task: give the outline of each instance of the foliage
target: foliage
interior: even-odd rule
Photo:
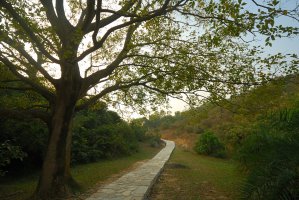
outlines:
[[[8,172],[17,172],[17,171],[21,173],[23,171],[27,172],[32,169],[36,169],[41,167],[44,155],[45,148],[47,141],[47,135],[48,133],[46,125],[42,121],[34,119],[29,120],[25,119],[21,120],[17,119],[2,119],[0,122],[1,135],[0,136],[0,143],[8,140],[13,142],[13,143],[21,148],[23,152],[25,152],[28,156],[18,161],[14,160],[14,162],[9,165],[7,169]]]
[[[218,101],[216,105],[208,102],[199,107],[188,110],[181,113],[182,118],[174,123],[170,125],[168,132],[175,132],[178,128],[174,129],[173,125],[179,125],[181,133],[191,126],[201,129],[202,135],[206,134],[209,129],[212,133],[207,134],[209,137],[200,137],[195,146],[195,150],[199,151],[208,147],[203,145],[201,150],[199,140],[203,138],[211,143],[218,143],[220,139],[224,142],[226,150],[233,156],[237,157],[247,177],[242,185],[243,199],[298,199],[298,192],[299,140],[299,110],[298,101],[299,103],[298,74],[290,76],[278,78],[264,85],[253,88],[249,91],[225,101]],[[187,134],[191,138],[195,135]]]
[[[194,133],[202,134],[207,130],[212,131],[225,145],[228,155],[232,155],[242,144],[244,141],[252,132],[256,123],[260,121],[262,116],[287,107],[293,107],[299,99],[299,89],[298,85],[299,81],[299,76],[295,74],[293,75],[284,77],[280,77],[266,84],[257,86],[248,91],[237,96],[233,96],[229,99],[221,101],[213,102],[207,101],[198,107],[194,107],[179,114],[179,117],[175,116],[165,116],[146,124],[156,123],[156,131],[163,132],[163,124],[169,121],[163,120],[168,118],[174,119],[167,126],[168,131],[172,132],[178,136],[182,134],[190,135],[190,138],[194,137]]]
[[[256,200],[261,199],[267,199],[271,200],[278,199],[290,200],[299,198],[299,191],[298,187],[299,181],[299,173],[298,169],[299,163],[299,111],[298,107],[293,109],[280,111],[273,114],[264,121],[261,122],[254,133],[248,137],[239,151],[237,157],[240,162],[242,167],[248,172],[248,177],[243,187],[243,198]]]
[[[4,167],[9,164],[10,164],[11,160],[16,159],[22,160],[26,155],[27,154],[23,152],[19,146],[12,145],[8,140],[3,143],[0,144],[0,176],[3,176],[5,173],[5,171],[3,171],[3,167]]]
[[[253,88],[249,91],[225,101],[218,101],[216,105],[208,102],[199,107],[188,110],[181,113],[182,118],[171,125],[168,131],[174,135],[176,131],[180,128],[179,132],[185,131],[190,127],[200,128],[204,137],[200,137],[195,146],[195,150],[200,151],[207,152],[207,145],[200,146],[200,139],[205,138],[205,142],[216,143],[221,139],[224,143],[229,156],[236,156],[240,162],[242,168],[247,176],[242,185],[242,191],[243,199],[298,199],[298,192],[299,140],[299,105],[298,107],[299,98],[298,75],[294,74],[293,76],[281,77],[266,84]],[[197,135],[190,133],[186,134],[190,138]],[[209,129],[212,133],[207,133]],[[179,124],[176,128],[173,127]]]
[[[152,137],[145,136],[145,129],[139,124],[133,123],[129,124],[121,119],[119,115],[115,112],[107,110],[104,104],[93,110],[82,111],[77,114],[75,118],[73,130],[72,157],[73,164],[93,162],[102,159],[132,154],[138,150],[138,141],[144,141],[151,140]],[[47,128],[45,124],[39,120],[29,120],[7,119],[2,119],[0,122],[1,135],[0,136],[0,141],[4,144],[9,140],[13,141],[27,156],[17,163],[14,159],[13,167],[12,165],[7,166],[7,171],[19,171],[31,169],[38,169],[41,167],[47,140]],[[3,159],[7,157],[3,155]]]
[[[200,154],[208,155],[216,157],[225,157],[224,145],[220,142],[218,138],[211,132],[207,131],[200,135],[200,136],[194,148],[195,151]]]
[[[148,119],[145,120],[143,126],[147,129],[167,129],[171,127],[174,123],[182,119],[182,118],[179,111],[174,115],[176,116],[166,115],[166,113],[161,113],[155,112],[155,113],[149,116]]]
[[[161,139],[161,135],[159,133],[151,131],[148,131],[145,136],[147,138],[148,142],[149,143],[151,147],[157,147],[161,146],[162,142]]]
[[[265,36],[265,45],[271,45],[273,41],[281,37],[289,37],[298,35],[298,27],[275,23],[277,18],[297,18],[297,10],[284,8],[277,0],[266,0],[263,5],[254,2],[250,3],[241,0],[217,1],[197,1],[193,0],[136,2],[119,0],[112,3],[97,1],[73,1],[59,2],[54,6],[52,2],[42,0],[35,2],[26,0],[18,1],[10,1],[2,0],[0,6],[0,12],[2,20],[0,24],[1,50],[0,54],[1,71],[5,71],[10,77],[1,83],[1,90],[15,90],[34,91],[39,94],[42,99],[42,105],[53,111],[57,94],[66,95],[68,91],[73,91],[72,95],[76,102],[76,110],[84,109],[94,103],[99,99],[113,105],[124,103],[128,105],[136,105],[139,109],[145,111],[141,104],[149,104],[157,108],[157,102],[165,103],[167,94],[180,98],[186,95],[188,100],[193,103],[198,101],[199,91],[211,93],[209,99],[220,99],[245,91],[253,85],[264,81],[273,76],[271,67],[280,66],[275,72],[288,73],[295,71],[298,63],[297,55],[284,55],[280,53],[261,58],[262,49],[248,45],[243,40],[246,35],[255,33],[251,36]],[[16,80],[25,83],[26,87],[15,85]],[[95,89],[96,93],[90,92],[91,87]],[[72,66],[70,71],[65,70]],[[26,111],[32,109],[27,107]]]
[[[139,142],[144,142],[146,139],[146,128],[143,126],[144,118],[140,118],[142,119],[134,119],[129,123],[131,124],[129,124],[134,133],[134,134]]]
[[[148,141],[154,138],[145,135],[146,130],[142,126],[138,120],[133,121],[130,123],[123,121],[117,113],[109,110],[104,105],[104,107],[93,110],[82,111],[77,114],[74,120],[73,137],[72,159],[74,163],[82,163],[93,162],[101,159],[110,158],[123,155],[128,155],[138,151],[138,141]]]

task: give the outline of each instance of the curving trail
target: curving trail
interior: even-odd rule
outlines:
[[[163,140],[167,145],[153,158],[134,170],[128,173],[121,177],[117,180],[107,185],[100,187],[99,190],[85,200],[142,200],[146,198],[152,186],[155,182],[162,171],[165,164],[168,160],[171,154],[175,147],[175,143],[173,141]]]

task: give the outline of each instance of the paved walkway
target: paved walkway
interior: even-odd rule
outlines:
[[[163,169],[164,165],[168,160],[175,146],[175,142],[164,140],[166,145],[156,156],[133,171],[126,174],[110,184],[103,186],[95,193],[85,200],[142,200],[146,198],[152,186]]]

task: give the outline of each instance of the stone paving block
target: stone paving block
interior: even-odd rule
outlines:
[[[85,200],[144,200],[148,194],[152,186],[157,179],[163,169],[164,165],[168,160],[172,152],[175,147],[175,143],[171,141],[163,140],[166,144],[164,148],[153,158],[139,167],[133,171],[126,174],[114,182],[107,185],[102,186],[98,191],[90,196]]]

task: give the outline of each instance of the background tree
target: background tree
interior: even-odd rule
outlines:
[[[294,54],[292,59],[284,60],[284,56],[280,54],[262,59],[255,55],[261,52],[255,47],[249,50],[247,45],[237,40],[249,32],[253,33],[257,31],[266,36],[266,44],[270,45],[272,40],[276,37],[290,36],[298,33],[297,27],[287,27],[274,23],[274,19],[282,15],[297,19],[297,8],[287,11],[280,8],[277,0],[267,1],[264,6],[252,1],[258,9],[251,11],[246,9],[246,3],[241,0],[237,1],[165,0],[141,1],[143,0],[113,1],[90,0],[86,1],[54,1],[50,0],[30,1],[1,0],[0,5],[0,66],[13,76],[1,81],[2,87],[6,90],[17,90],[32,91],[42,99],[41,103],[25,107],[17,110],[13,107],[3,109],[2,113],[28,113],[34,117],[41,117],[49,126],[48,146],[35,197],[45,199],[69,195],[74,182],[70,175],[71,126],[74,113],[91,105],[100,99],[111,104],[122,102],[131,105],[140,105],[148,103],[156,105],[167,100],[167,95],[186,99],[190,102],[196,101],[201,92],[210,92],[210,98],[224,98],[266,80],[267,76],[263,75],[263,68],[278,65],[292,70],[299,63]],[[22,81],[24,86],[13,85],[17,81]],[[255,71],[262,75],[257,81]]]

